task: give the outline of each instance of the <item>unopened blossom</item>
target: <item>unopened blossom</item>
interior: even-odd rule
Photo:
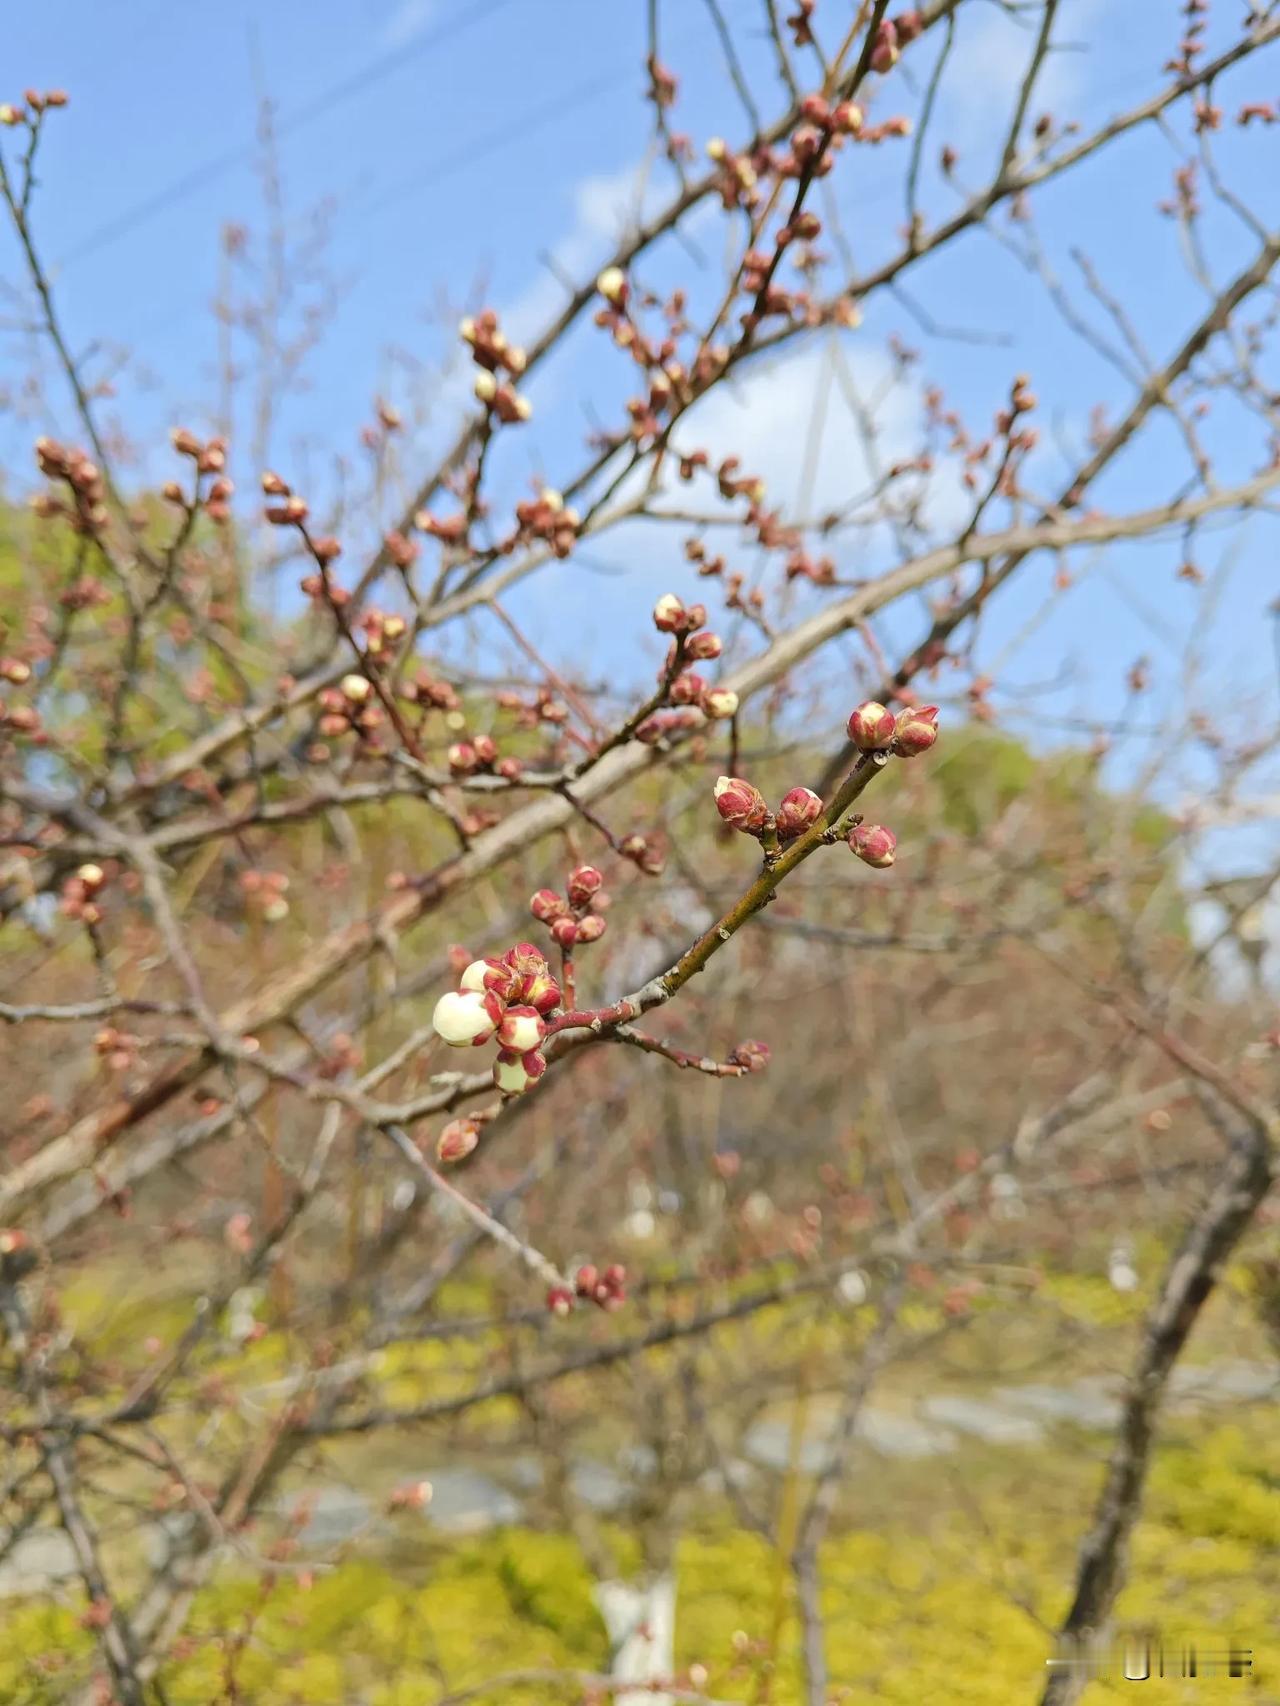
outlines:
[[[511,1005],[503,1014],[497,1030],[497,1040],[502,1049],[523,1055],[538,1047],[546,1033],[546,1024],[535,1007],[523,1005]]]
[[[897,838],[891,830],[884,826],[876,824],[863,824],[856,827],[848,836],[848,844],[858,858],[873,868],[882,869],[893,865],[896,855]]]
[[[535,1049],[523,1055],[504,1050],[499,1053],[493,1072],[495,1086],[506,1095],[522,1094],[545,1073],[546,1063],[545,1057]]]
[[[600,294],[615,307],[620,307],[624,304],[627,293],[627,285],[624,273],[618,266],[611,266],[604,269],[597,277],[596,287]]]
[[[494,995],[472,990],[448,992],[439,999],[433,1014],[433,1027],[445,1042],[454,1047],[467,1047],[487,1042],[494,1034],[502,1015],[501,1004]]]
[[[562,895],[545,887],[535,892],[530,901],[529,909],[532,916],[540,922],[550,924],[568,914],[569,904]]]
[[[658,599],[653,610],[653,620],[656,627],[662,632],[676,633],[683,630],[687,613],[683,602],[674,593],[666,593]]]
[[[603,885],[603,875],[595,866],[583,865],[576,868],[570,873],[567,883],[568,899],[573,906],[579,908],[586,906],[599,892]]]
[[[453,1163],[463,1159],[474,1151],[479,1142],[479,1127],[474,1120],[463,1118],[451,1121],[443,1128],[437,1143],[437,1158],[443,1163]]]
[[[763,794],[745,779],[722,776],[714,784],[714,796],[717,809],[722,819],[732,827],[747,833],[753,833],[762,826],[767,815],[767,807]]]
[[[776,815],[776,823],[779,836],[783,839],[793,839],[811,827],[821,813],[823,803],[820,796],[806,787],[797,787],[792,789],[783,797]]]
[[[736,714],[739,704],[739,695],[732,690],[723,688],[709,688],[701,695],[700,708],[707,717],[714,720],[728,719]]]
[[[937,722],[939,711],[937,706],[910,707],[897,716],[893,745],[895,750],[901,757],[913,757],[927,751],[935,744],[938,735]]]
[[[850,740],[862,751],[874,751],[887,749],[894,740],[897,723],[894,713],[881,703],[874,701],[867,701],[857,707],[848,718],[847,731]]]

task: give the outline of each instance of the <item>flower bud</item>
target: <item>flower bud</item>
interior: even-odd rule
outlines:
[[[732,690],[723,688],[709,688],[701,695],[700,706],[705,716],[713,720],[722,720],[730,718],[736,714],[739,706],[739,695]]]
[[[533,1006],[539,1013],[546,1015],[560,1003],[561,993],[558,983],[545,968],[525,980],[523,993],[526,1004]]]
[[[887,749],[893,743],[896,727],[895,715],[888,708],[876,701],[867,701],[856,708],[849,717],[847,731],[849,738],[861,751],[874,751]]]
[[[777,830],[781,839],[792,839],[803,833],[814,823],[821,813],[823,804],[821,797],[806,787],[797,787],[790,790],[783,798],[776,815]]]
[[[469,742],[460,742],[449,745],[446,756],[449,768],[454,775],[461,776],[473,773],[478,765],[478,758],[474,747]]]
[[[551,1286],[547,1293],[546,1303],[549,1312],[559,1318],[567,1317],[573,1311],[574,1301],[572,1293],[565,1286]]]
[[[550,924],[567,915],[568,904],[562,895],[546,887],[535,892],[531,898],[529,910],[533,917],[540,922]]]
[[[541,1016],[534,1007],[521,1005],[507,1007],[498,1028],[497,1039],[502,1049],[523,1055],[538,1047],[546,1033],[546,1026]]]
[[[443,1129],[438,1140],[436,1149],[437,1157],[442,1163],[454,1163],[464,1159],[475,1150],[479,1142],[479,1128],[475,1120],[463,1118],[449,1122]]]
[[[720,636],[710,631],[705,631],[691,636],[686,644],[685,655],[691,662],[709,661],[719,657],[722,651],[722,642]]]
[[[734,1063],[743,1067],[750,1072],[757,1072],[765,1070],[771,1058],[771,1051],[768,1045],[760,1041],[748,1040],[736,1046],[729,1057]]]
[[[576,908],[584,908],[603,887],[603,876],[597,868],[589,865],[582,865],[574,869],[568,877],[567,892],[570,903]]]
[[[615,307],[620,307],[624,304],[627,294],[627,285],[624,273],[618,266],[609,266],[601,272],[596,281],[596,287],[600,294]]]
[[[864,824],[856,827],[848,836],[848,844],[858,858],[873,868],[882,869],[892,866],[895,862],[897,841],[894,833],[885,826]]]
[[[544,1073],[546,1066],[545,1057],[535,1050],[523,1055],[503,1050],[499,1055],[495,1063],[493,1075],[496,1086],[503,1094],[516,1095],[524,1093]]]
[[[754,833],[762,826],[767,815],[767,806],[763,796],[754,786],[744,779],[721,776],[714,785],[714,794],[717,810],[724,821],[732,827],[746,833]]]
[[[481,958],[470,962],[463,969],[460,982],[460,990],[484,993],[490,986],[484,981],[491,972],[503,970],[500,961]]]
[[[682,631],[686,621],[686,610],[682,601],[675,594],[669,593],[661,596],[656,603],[653,610],[653,621],[659,631],[674,633]]]
[[[363,704],[369,697],[372,690],[371,684],[367,677],[355,674],[350,674],[341,679],[340,688],[343,698],[353,704]]]
[[[491,403],[497,395],[498,383],[492,372],[482,369],[476,373],[473,384],[474,393],[477,399],[484,403]]]
[[[575,1288],[579,1296],[586,1298],[593,1298],[600,1283],[600,1275],[596,1266],[592,1263],[584,1263],[578,1269],[574,1277]]]
[[[906,758],[916,756],[930,749],[936,742],[938,733],[937,726],[938,706],[909,707],[900,714],[896,721],[893,745],[899,756]]]
[[[690,671],[677,677],[670,689],[669,697],[672,704],[682,706],[700,702],[703,696],[708,690],[708,685],[704,678],[694,672]]]
[[[555,920],[551,926],[551,934],[557,945],[566,950],[571,949],[579,939],[579,924],[571,917],[566,915]]]
[[[467,1047],[487,1042],[493,1035],[502,1016],[501,1004],[494,995],[473,990],[463,990],[442,995],[433,1013],[433,1027],[445,1042],[453,1047]]]
[[[606,920],[598,914],[591,914],[577,922],[577,944],[589,943],[600,939],[604,933],[606,928]]]

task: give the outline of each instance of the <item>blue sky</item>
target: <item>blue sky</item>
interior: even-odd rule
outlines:
[[[426,419],[414,441],[424,464],[466,404],[466,375],[439,378],[461,309],[488,300],[526,337],[564,300],[546,257],[574,277],[590,276],[637,205],[656,206],[670,191],[669,172],[650,158],[650,111],[641,99],[645,0],[228,0],[212,13],[162,0],[65,0],[56,8],[10,9],[0,31],[13,88],[64,86],[72,104],[49,130],[34,220],[75,348],[128,352],[109,411],[144,442],[179,420],[206,427],[218,393],[219,343],[210,305],[219,285],[219,228],[229,220],[260,233],[265,220],[255,135],[262,98],[273,101],[287,228],[298,238],[318,203],[331,203],[324,266],[337,306],[272,439],[271,457],[286,473],[306,469],[314,492],[336,489],[335,453],[359,463],[358,434],[379,392]],[[1067,327],[1042,288],[992,235],[973,232],[910,274],[911,300],[938,321],[1000,343],[927,338],[904,302],[877,304],[859,331],[799,344],[690,423],[694,438],[724,452],[743,446],[786,508],[834,501],[865,473],[840,388],[848,378],[873,405],[887,458],[915,446],[919,384],[889,390],[886,339],[896,332],[925,352],[925,372],[981,432],[1021,367],[1042,399],[1038,485],[1052,491],[1082,443],[1093,403],[1121,412],[1132,388]],[[1258,517],[1242,528],[1206,533],[1198,561],[1217,580],[1213,599],[1176,580],[1177,541],[1115,548],[1099,563],[1081,561],[1078,592],[1046,604],[1049,564],[1030,571],[989,620],[980,652],[1035,696],[1043,739],[1071,738],[1075,719],[1124,710],[1124,673],[1139,654],[1151,658],[1153,687],[1136,721],[1154,728],[1184,691],[1178,673],[1187,635],[1199,635],[1220,714],[1275,716],[1277,664],[1267,608],[1280,591],[1274,521]],[[1104,337],[1116,331],[1080,291],[1074,248],[1088,252],[1156,360],[1168,355],[1205,301],[1155,203],[1169,194],[1175,154],[1152,127],[1040,192],[1033,205],[1050,260]],[[655,593],[683,584],[677,528],[620,530],[513,603],[547,647],[625,675]],[[1037,103],[1088,128],[1162,87],[1179,20],[1171,0],[1066,0]],[[960,148],[960,179],[975,184],[1000,144],[1030,40],[989,2],[965,0],[935,136],[923,161],[921,206],[930,220],[956,205],[934,162],[944,136]],[[560,483],[572,475],[586,430],[626,396],[627,365],[585,327],[529,387],[536,415],[494,459],[495,494],[520,495],[534,472]],[[662,55],[682,79],[675,122],[696,141],[748,132],[702,0],[663,6]],[[897,247],[908,143],[846,153],[829,184],[861,268]],[[1165,421],[1096,488],[1097,502],[1119,509],[1164,501],[1185,458],[1175,431]],[[689,282],[696,301],[710,301],[722,276],[727,227],[705,213],[643,267],[646,283]],[[1269,227],[1278,222],[1275,133],[1227,127],[1214,142],[1225,174]],[[759,0],[722,0],[762,113],[781,109]],[[1226,481],[1248,477],[1263,461],[1263,434],[1225,401],[1204,426]],[[1204,227],[1215,278],[1226,279],[1250,256],[1255,238],[1233,214],[1210,209]],[[1273,94],[1280,55],[1274,47],[1221,82],[1224,108]],[[888,81],[878,111],[917,110],[933,46]],[[33,422],[0,415],[0,447],[11,486],[25,480]],[[910,647],[922,620],[916,605],[882,624],[887,649]],[[825,450],[808,476],[803,449],[815,410],[826,411]],[[1221,5],[1211,23],[1211,52],[1233,40],[1241,7]],[[1151,740],[1134,736],[1116,763],[1130,775],[1151,757]],[[16,385],[30,350],[11,333],[2,378]],[[55,419],[40,416],[33,430],[73,429],[54,384]],[[872,570],[889,543],[881,538],[846,567]],[[756,560],[724,536],[733,564],[752,574]],[[1178,768],[1161,785],[1183,795],[1195,776]],[[821,0],[818,18],[849,14],[845,0]],[[1172,124],[1184,147],[1190,135],[1184,106]],[[0,254],[7,279],[17,260],[6,239]]]

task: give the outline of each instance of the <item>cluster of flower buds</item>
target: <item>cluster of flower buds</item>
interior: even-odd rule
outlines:
[[[653,621],[657,629],[672,636],[672,644],[658,676],[659,683],[669,683],[669,697],[674,706],[697,707],[708,720],[721,720],[734,716],[739,704],[737,692],[709,684],[690,668],[694,663],[718,659],[722,650],[721,637],[704,629],[707,613],[702,603],[686,607],[675,594],[669,593],[659,598],[653,610]],[[650,728],[639,731],[641,738],[657,737],[655,731]]]
[[[429,709],[436,709],[448,713],[460,712],[461,701],[453,685],[421,673],[417,678],[404,682],[399,689],[400,696],[407,701]]]
[[[748,1040],[736,1046],[731,1052],[728,1058],[731,1063],[741,1067],[748,1072],[759,1072],[767,1069],[771,1056],[771,1050],[767,1044],[754,1040]]]
[[[629,860],[645,875],[660,876],[666,868],[668,852],[665,838],[660,831],[651,831],[646,833],[634,832],[625,836],[619,841],[616,851]]]
[[[573,1277],[573,1289],[563,1286],[552,1286],[547,1293],[547,1306],[551,1313],[559,1317],[567,1316],[574,1308],[575,1298],[590,1302],[607,1311],[611,1311],[621,1307],[626,1301],[625,1283],[627,1270],[620,1264],[611,1264],[600,1271],[593,1263],[582,1264]]]
[[[938,706],[908,707],[896,714],[884,705],[874,701],[867,701],[855,708],[848,720],[847,733],[853,744],[864,752],[885,751],[904,758],[917,756],[930,749],[937,740]]]
[[[129,1070],[136,1061],[140,1039],[134,1034],[122,1031],[111,1025],[98,1030],[94,1038],[95,1051],[110,1071],[119,1073]]]
[[[437,517],[428,510],[423,509],[416,512],[413,525],[423,533],[447,545],[457,545],[465,539],[468,523],[466,514],[460,511],[451,516],[443,518]]]
[[[247,903],[266,923],[279,923],[289,915],[290,907],[286,895],[289,885],[289,878],[284,872],[247,870],[240,874],[239,883]]]
[[[174,450],[195,462],[197,475],[215,475],[207,490],[201,495],[198,481],[194,499],[189,499],[179,482],[169,481],[162,487],[162,495],[166,501],[189,512],[201,506],[208,519],[221,526],[231,518],[230,500],[234,492],[234,484],[225,473],[227,448],[225,439],[217,437],[202,441],[186,428],[175,428],[170,435]]]
[[[550,487],[540,489],[536,498],[516,503],[518,531],[512,544],[540,539],[548,543],[554,556],[560,559],[567,558],[573,549],[581,519],[578,510],[565,504],[563,494]]]
[[[545,1072],[546,1060],[539,1048],[546,1034],[545,1017],[560,1003],[561,991],[540,951],[530,943],[520,943],[501,957],[475,960],[463,972],[458,990],[441,996],[433,1015],[433,1028],[452,1047],[480,1046],[496,1039],[499,1049],[493,1077],[499,1090],[510,1095],[522,1093]]]
[[[326,738],[334,738],[353,731],[365,738],[371,737],[384,721],[383,707],[377,701],[372,683],[367,675],[352,673],[343,677],[338,687],[323,689],[317,697],[321,712],[318,722],[319,733]]]
[[[504,371],[513,380],[523,373],[527,365],[527,354],[521,346],[510,344],[500,328],[497,314],[491,309],[485,309],[477,315],[464,318],[459,325],[460,336],[469,347],[478,370],[474,382],[474,394],[489,410],[492,417],[507,425],[526,421],[531,417],[532,407],[527,398],[517,392],[512,384],[500,377]]]
[[[458,780],[484,772],[495,774],[509,780],[515,780],[521,773],[523,767],[518,759],[500,757],[497,745],[492,736],[480,734],[453,743],[447,748],[446,759],[451,775]]]
[[[607,927],[603,915],[611,902],[603,886],[603,876],[596,867],[582,864],[569,873],[565,895],[547,888],[537,890],[530,900],[530,912],[537,921],[546,925],[557,945],[566,950],[599,940]]]
[[[724,208],[730,210],[736,207],[751,209],[757,205],[759,198],[757,166],[749,152],[734,152],[722,138],[714,137],[706,144],[706,153],[718,168],[717,188]]]
[[[55,89],[42,92],[29,87],[24,92],[23,98],[24,106],[13,103],[0,103],[0,125],[11,127],[30,122],[32,118],[46,110],[65,107],[68,103],[68,95],[63,89]]]
[[[65,482],[69,491],[70,503],[59,500],[46,493],[37,494],[32,503],[33,511],[43,518],[62,516],[80,533],[96,533],[109,521],[105,500],[105,485],[101,471],[86,453],[77,448],[64,446],[47,437],[40,437],[35,444],[36,458],[41,471],[49,478]]]
[[[265,518],[274,526],[300,526],[306,523],[310,513],[309,506],[305,499],[295,493],[283,477],[273,471],[263,471],[260,479],[261,491],[270,501],[265,507]],[[303,591],[309,590],[304,582]]]
[[[372,609],[363,616],[360,624],[365,636],[365,654],[367,658],[381,662],[389,662],[394,655],[396,648],[407,632],[407,623],[401,615]]]
[[[758,838],[772,832],[783,842],[793,840],[807,831],[821,815],[823,803],[819,795],[804,786],[794,787],[784,796],[776,813],[771,813],[764,797],[754,785],[742,778],[720,776],[714,786],[714,798],[720,818],[732,828]]]
[[[818,586],[830,587],[836,583],[836,569],[834,559],[826,555],[816,559],[802,547],[794,550],[787,557],[784,570],[787,581],[804,578]]]
[[[93,927],[102,921],[103,914],[98,900],[108,880],[107,874],[101,866],[95,863],[85,863],[62,885],[60,907],[63,915]]]

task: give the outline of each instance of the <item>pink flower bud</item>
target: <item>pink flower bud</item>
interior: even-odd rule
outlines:
[[[856,827],[848,837],[848,844],[858,858],[873,868],[882,869],[892,866],[895,862],[897,839],[893,832],[884,826],[863,824]]]
[[[502,1016],[502,1005],[493,994],[470,990],[444,994],[437,1003],[433,1016],[433,1027],[446,1043],[454,1047],[466,1047],[487,1042],[493,1035]]]
[[[449,768],[454,775],[463,776],[473,773],[478,765],[478,758],[474,747],[468,741],[451,744],[446,755]]]
[[[700,706],[705,716],[713,720],[721,720],[730,718],[736,714],[739,704],[739,695],[730,689],[718,688],[709,688],[701,695]]]
[[[584,1262],[573,1277],[574,1288],[580,1297],[594,1297],[600,1281],[600,1271],[593,1262]]]
[[[846,731],[853,743],[863,751],[874,751],[887,749],[893,743],[896,727],[896,720],[892,711],[876,701],[867,701],[856,708],[849,717]]]
[[[685,625],[686,611],[682,601],[675,594],[670,593],[660,596],[653,609],[653,622],[660,632],[674,633],[682,631]]]
[[[589,943],[600,939],[605,932],[606,926],[606,920],[597,914],[591,914],[579,921],[577,925],[577,944]]]
[[[878,74],[883,74],[890,70],[899,58],[898,31],[894,22],[886,19],[882,21],[878,27],[870,59],[870,68]]]
[[[558,984],[546,969],[525,980],[523,992],[526,1004],[533,1006],[541,1014],[547,1014],[559,1004],[561,997],[561,992]]]
[[[914,757],[930,749],[936,742],[938,733],[937,722],[939,711],[937,706],[910,707],[898,715],[893,744],[895,752],[905,758]]]
[[[692,662],[709,661],[718,658],[722,651],[722,642],[720,636],[710,631],[704,631],[691,636],[686,645],[685,656]]]
[[[714,785],[714,795],[717,809],[723,820],[734,828],[747,833],[754,833],[762,826],[767,815],[767,805],[759,790],[744,779],[721,776]]]
[[[443,1163],[454,1163],[464,1159],[475,1150],[479,1142],[479,1128],[474,1120],[464,1118],[450,1121],[440,1133],[436,1148],[437,1158]]]
[[[554,940],[562,949],[572,949],[579,937],[579,925],[571,916],[565,916],[555,920],[551,927],[551,933]]]
[[[532,1006],[519,1005],[508,1007],[502,1016],[497,1035],[499,1046],[504,1050],[523,1055],[538,1047],[546,1034],[546,1026],[539,1012]]]
[[[483,765],[491,765],[497,757],[497,746],[493,739],[486,735],[479,735],[474,738],[472,745],[478,762]]]
[[[670,701],[676,705],[690,705],[699,702],[708,689],[705,679],[695,672],[690,671],[677,677],[670,689]]]
[[[586,907],[603,886],[603,876],[597,868],[588,865],[578,867],[570,873],[567,883],[567,891],[569,902],[576,908]]]
[[[792,839],[803,833],[814,823],[821,813],[823,804],[821,797],[806,787],[797,787],[790,790],[783,798],[776,815],[777,831],[782,839]]]
[[[552,1286],[547,1293],[546,1303],[549,1312],[559,1318],[567,1317],[574,1309],[574,1299],[572,1293],[565,1286]]]
[[[546,887],[535,892],[530,901],[530,911],[533,917],[540,922],[548,924],[567,915],[569,909],[568,904],[562,895]]]
[[[734,1063],[743,1066],[750,1072],[761,1072],[768,1066],[771,1056],[771,1051],[768,1045],[762,1042],[750,1040],[737,1045],[732,1052],[730,1058]]]

